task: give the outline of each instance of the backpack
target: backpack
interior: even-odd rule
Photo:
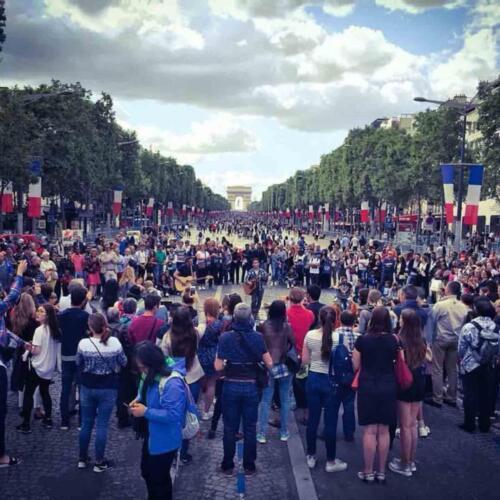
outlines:
[[[159,392],[161,397],[166,384],[171,378],[180,378],[184,383],[187,401],[184,425],[182,431],[182,438],[189,440],[196,436],[199,432],[200,428],[196,404],[191,393],[190,389],[183,376],[175,371],[173,371],[169,377],[162,377],[159,383]]]
[[[350,387],[354,379],[354,372],[352,364],[352,357],[348,349],[344,344],[344,333],[339,333],[339,342],[336,347],[332,348],[329,361],[329,369],[328,374],[331,385],[335,387]]]
[[[485,330],[476,320],[471,322],[478,331],[479,335],[478,349],[472,349],[473,356],[480,365],[491,365],[495,363],[500,354],[500,339],[499,326],[496,326],[494,330]]]

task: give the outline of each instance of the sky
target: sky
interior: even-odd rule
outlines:
[[[44,83],[56,79],[66,82],[80,82],[97,96],[104,91],[113,95],[118,122],[127,128],[136,130],[143,146],[157,150],[195,168],[197,176],[215,191],[224,195],[227,185],[241,184],[253,187],[253,198],[258,200],[263,189],[319,162],[322,155],[341,145],[349,129],[368,124],[377,118],[415,112],[424,109],[412,99],[417,95],[441,100],[459,94],[474,95],[478,80],[492,80],[499,74],[500,34],[500,2],[493,0],[7,0],[7,40],[0,65],[0,86]]]

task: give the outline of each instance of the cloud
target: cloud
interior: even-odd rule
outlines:
[[[467,0],[375,0],[376,4],[392,11],[399,10],[414,14],[418,14],[431,9],[441,8],[452,9],[463,7],[467,4]]]
[[[137,127],[132,127],[127,123],[122,121],[121,124],[126,128],[134,128],[137,132],[139,138],[145,146],[150,146],[168,155],[173,155],[179,158],[179,154],[184,154],[183,158],[189,158],[190,162],[198,161],[201,156],[214,154],[256,151],[259,146],[259,141],[255,135],[241,126],[234,118],[224,114],[219,114],[205,121],[192,123],[190,133],[180,134],[148,125],[141,125]]]

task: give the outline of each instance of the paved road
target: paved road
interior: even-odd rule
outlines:
[[[327,474],[324,470],[324,447],[321,442],[318,447],[318,467],[312,473],[313,486],[319,499],[358,499],[362,498],[417,499],[476,499],[487,500],[499,498],[498,489],[500,449],[500,433],[472,436],[462,433],[455,427],[461,416],[459,411],[447,408],[442,410],[426,407],[426,419],[432,430],[432,435],[419,443],[418,474],[410,479],[399,477],[389,472],[387,486],[362,484],[356,477],[356,472],[361,469],[362,457],[359,431],[355,443],[345,443],[339,435],[338,456],[349,463],[348,471],[336,474]],[[0,470],[0,499],[33,500],[87,500],[100,499],[135,500],[147,497],[139,472],[140,445],[129,430],[118,430],[113,417],[108,440],[107,457],[115,461],[115,468],[102,474],[77,470],[78,434],[75,428],[65,432],[58,429],[45,430],[35,421],[32,435],[19,435],[13,429],[19,421],[16,394],[9,395],[9,414],[7,420],[7,440],[9,453],[23,457],[23,464],[15,468]],[[295,439],[298,449],[279,441],[276,430],[271,429],[268,444],[258,446],[258,474],[246,482],[246,498],[263,500],[280,498],[294,500],[299,498],[296,485],[309,487],[307,474],[298,467],[292,468],[291,455],[300,459],[304,453],[300,440]],[[203,436],[194,440],[191,448],[194,459],[192,464],[181,467],[174,487],[175,497],[189,500],[238,498],[236,491],[236,478],[223,477],[216,472],[222,458],[221,422],[216,439],[209,441]],[[55,409],[55,422],[59,423],[58,406],[60,383],[58,376],[51,388]],[[268,288],[263,302],[268,302],[286,295],[284,288]],[[202,301],[211,294],[239,291],[241,287],[227,287],[217,290],[200,292]],[[328,302],[333,298],[331,292],[327,292],[323,301]],[[299,427],[300,437],[304,440],[305,428]],[[314,500],[314,494],[307,494],[307,500]],[[202,422],[202,429],[206,431],[208,423]]]

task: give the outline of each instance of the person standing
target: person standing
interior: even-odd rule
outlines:
[[[421,321],[417,311],[411,308],[407,308],[402,311],[400,318],[401,327],[399,335],[404,352],[404,357],[407,364],[412,373],[413,379],[412,385],[406,390],[399,389],[397,397],[398,417],[400,428],[400,458],[394,458],[389,464],[389,469],[393,472],[410,478],[416,471],[416,451],[418,440],[418,417],[425,394],[425,360],[427,347],[423,337]]]
[[[264,294],[264,287],[267,282],[268,276],[266,272],[260,267],[260,263],[258,258],[254,258],[252,261],[252,267],[246,275],[245,280],[248,285],[252,284],[254,287],[251,293],[251,309],[253,317],[257,320],[262,301]]]
[[[224,429],[223,441],[224,453],[220,471],[225,474],[232,475],[234,468],[234,458],[236,446],[236,435],[242,420],[245,445],[244,449],[243,464],[246,476],[253,476],[256,472],[255,462],[257,453],[256,446],[256,428],[261,388],[257,387],[257,363],[264,362],[267,368],[271,369],[273,365],[272,359],[265,346],[262,335],[255,331],[251,310],[248,305],[241,303],[235,307],[233,317],[232,330],[224,333],[220,337],[217,354],[214,366],[217,371],[224,371],[225,377],[222,397]]]
[[[5,436],[5,423],[7,411],[8,382],[7,371],[7,366],[12,348],[12,343],[14,348],[22,344],[18,337],[14,337],[10,335],[5,326],[5,315],[10,310],[20,297],[23,284],[23,275],[28,266],[27,260],[22,260],[18,265],[14,281],[11,285],[9,293],[6,298],[0,301],[0,466],[2,468],[16,465],[20,463],[20,459],[6,453]]]
[[[143,341],[136,346],[135,355],[137,366],[141,373],[138,397],[131,402],[129,406],[131,413],[139,423],[136,427],[139,437],[143,438],[143,443],[141,461],[141,474],[146,483],[148,495],[148,500],[172,500],[172,484],[170,469],[182,441],[182,430],[185,419],[187,400],[184,378],[185,373],[184,362],[176,364],[172,367],[167,366],[164,355],[160,348],[148,341]]]
[[[325,306],[320,311],[319,319],[320,327],[307,333],[305,337],[302,353],[302,363],[309,366],[309,372],[306,385],[306,392],[309,416],[308,417],[306,434],[307,448],[307,466],[312,469],[316,466],[316,451],[317,431],[320,421],[322,411],[324,410],[326,457],[327,461],[325,467],[326,472],[339,472],[347,469],[347,464],[336,457],[336,433],[338,414],[338,407],[336,403],[336,394],[329,377],[329,363],[333,345],[333,328],[337,317],[333,307]]]
[[[312,311],[314,315],[315,319],[314,324],[309,328],[316,329],[319,324],[319,311],[326,305],[319,301],[321,294],[321,290],[320,286],[316,285],[310,285],[307,289],[307,293],[306,297],[307,301],[306,308]]]
[[[110,331],[105,317],[100,313],[93,313],[88,320],[88,325],[90,337],[82,339],[79,343],[75,362],[80,371],[80,399],[82,422],[79,438],[79,454],[78,469],[86,468],[89,463],[88,451],[93,427],[96,426],[95,445],[95,460],[93,471],[99,473],[104,471],[111,467],[112,463],[105,459],[105,451],[109,419],[116,402],[120,369],[126,365],[127,359],[118,339],[110,336]]]
[[[70,408],[70,398],[74,382],[76,381],[76,355],[79,342],[86,336],[89,314],[84,310],[87,302],[87,290],[82,286],[73,285],[71,289],[71,307],[65,310],[58,315],[58,320],[61,331],[61,393],[60,400],[61,430],[69,430]]]
[[[292,329],[296,344],[297,353],[301,356],[303,349],[304,338],[315,322],[314,313],[303,305],[304,297],[304,293],[301,288],[295,287],[290,290],[289,297],[289,306],[287,310],[287,319]],[[296,405],[296,413],[298,422],[305,425],[307,421],[307,405],[306,394],[307,366],[306,365],[294,376],[293,383],[293,388]]]
[[[54,307],[49,304],[44,304],[38,307],[36,314],[36,319],[40,325],[35,330],[32,342],[25,345],[26,350],[31,354],[25,387],[22,412],[23,422],[16,427],[17,431],[26,434],[31,432],[30,422],[33,405],[33,397],[35,390],[39,387],[45,413],[42,423],[45,428],[52,428],[52,402],[49,391],[49,386],[56,368],[58,343],[60,336],[60,332]]]
[[[489,432],[491,422],[490,418],[491,408],[494,408],[497,391],[495,385],[495,364],[497,360],[494,353],[490,356],[485,353],[485,344],[491,342],[491,346],[497,346],[497,354],[498,356],[499,333],[500,328],[495,324],[495,308],[488,298],[479,297],[475,302],[474,306],[476,317],[462,328],[459,340],[458,351],[460,362],[460,371],[462,379],[464,395],[463,403],[464,411],[464,423],[459,426],[464,431],[472,433],[476,430],[476,416],[478,416],[479,430],[484,433]]]
[[[459,300],[460,288],[460,283],[453,281],[448,283],[444,298],[434,305],[430,315],[432,338],[432,353],[433,357],[432,366],[432,380],[433,394],[432,399],[424,400],[427,404],[439,408],[445,403],[450,406],[456,406],[457,374],[457,356],[458,342],[460,331],[465,322],[468,312],[467,307]],[[444,375],[443,370],[446,366],[447,385],[446,394],[444,394]]]
[[[281,300],[276,300],[269,306],[268,318],[261,327],[266,347],[273,361],[273,367],[270,372],[269,382],[268,386],[264,388],[259,408],[259,425],[257,437],[257,441],[262,444],[266,443],[266,434],[271,403],[276,383],[278,384],[280,405],[280,440],[286,442],[290,436],[287,425],[290,408],[290,390],[292,375],[284,362],[288,351],[291,347],[295,347],[295,339],[291,328],[286,319],[286,303]]]
[[[385,307],[377,307],[373,310],[367,333],[357,338],[353,354],[353,366],[355,370],[360,370],[357,402],[359,425],[364,426],[363,433],[364,470],[358,473],[358,478],[366,482],[373,483],[375,479],[380,482],[385,482],[385,471],[390,442],[389,427],[396,426],[396,400],[397,388],[394,367],[398,349],[398,342],[392,332],[392,324],[389,312]],[[378,455],[378,472],[374,472],[375,455]]]

